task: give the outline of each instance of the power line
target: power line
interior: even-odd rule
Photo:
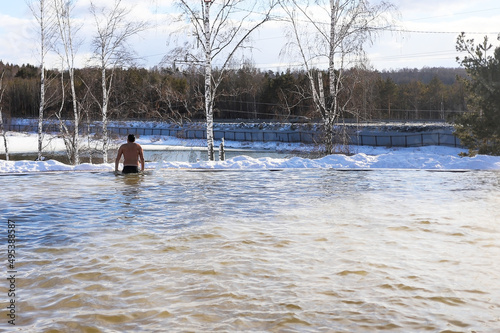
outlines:
[[[495,7],[497,8],[485,9],[479,10],[466,12],[452,13],[453,14],[435,16],[427,17],[412,19],[406,20],[409,21],[418,21],[431,19],[456,16],[462,15],[466,15],[475,13],[486,12],[490,12],[496,10],[500,10],[500,7]]]
[[[411,58],[433,57],[438,56],[445,56],[456,55],[456,51],[454,50],[442,50],[444,51],[426,52],[409,54],[401,55],[392,55],[380,57],[377,57],[374,59],[392,60]]]
[[[399,29],[393,28],[387,28],[383,29],[379,29],[383,31],[401,32],[408,33],[429,34],[461,34],[462,32],[466,34],[473,35],[477,34],[479,35],[500,34],[500,32],[469,32],[459,31],[461,32],[453,31],[434,31],[414,30]]]
[[[382,27],[377,29],[379,31],[384,31],[411,34],[423,34],[446,35],[459,35],[464,31],[452,31],[420,30],[408,29],[393,27]],[[395,55],[383,57],[375,57],[378,59],[388,60],[403,59],[408,59],[422,57],[431,57],[436,56],[443,57],[449,55],[455,55],[456,51],[443,51],[422,53],[405,55]],[[489,12],[500,9],[500,8],[493,8],[489,9],[479,10],[451,14],[449,15],[433,16],[408,20],[406,21],[416,21],[435,18],[461,15],[484,12]],[[469,31],[464,33],[467,35],[498,35],[500,32],[487,32]],[[284,36],[268,36],[261,38],[253,38],[254,41],[279,40],[282,40]],[[164,55],[166,54],[153,54],[144,56],[137,58],[151,58]],[[289,63],[287,64],[282,64],[283,67],[299,67],[302,65]],[[255,67],[268,67],[270,64],[260,64]],[[238,10],[251,12],[250,10],[242,8],[237,8]],[[255,10],[254,14],[264,14]],[[280,65],[273,64],[274,67],[280,67]],[[328,23],[318,22],[320,24],[326,24]]]
[[[499,35],[500,31],[493,32],[489,32],[457,31],[433,31],[417,30],[413,30],[397,28],[381,28],[377,31],[386,31],[403,33],[426,34],[452,34],[457,35],[463,33],[467,35]],[[256,41],[275,40],[282,39],[285,37],[281,36],[270,36],[262,38],[252,38]]]

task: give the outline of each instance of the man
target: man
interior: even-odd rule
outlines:
[[[144,171],[144,159],[143,150],[141,146],[135,142],[135,137],[133,134],[129,134],[127,139],[127,143],[120,146],[117,155],[115,162],[115,172],[117,172],[119,164],[122,154],[124,158],[123,166],[124,165],[122,172],[123,174],[134,173],[139,173],[139,160],[141,165],[141,171]]]

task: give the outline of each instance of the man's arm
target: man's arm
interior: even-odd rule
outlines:
[[[145,164],[144,159],[143,150],[141,146],[139,144],[139,155],[141,166],[141,171],[144,171]]]
[[[115,160],[115,172],[118,171],[119,161],[120,163],[121,155],[123,154],[123,150],[121,146],[118,151],[117,156]]]

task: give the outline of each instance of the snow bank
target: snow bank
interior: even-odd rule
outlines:
[[[196,163],[176,162],[162,162],[160,168],[189,168],[212,169],[298,169],[326,168],[347,169],[418,169],[441,170],[485,170],[500,169],[500,157],[486,156],[480,155],[472,158],[455,156],[448,154],[444,155],[436,152],[446,150],[441,147],[424,147],[416,149],[408,148],[390,151],[376,155],[369,155],[365,153],[359,153],[352,156],[342,155],[331,155],[318,159],[311,159],[296,157],[288,159],[264,158],[253,158],[246,156],[239,156],[223,162],[200,162]]]
[[[257,170],[280,169],[311,169],[324,168],[347,169],[417,169],[440,170],[491,170],[500,169],[500,157],[486,156],[480,155],[472,158],[468,157],[462,157],[439,153],[446,149],[439,147],[425,147],[417,149],[404,149],[392,150],[374,155],[370,155],[363,152],[352,156],[342,155],[332,155],[317,159],[311,159],[296,157],[288,159],[281,159],[265,157],[259,158],[254,158],[246,156],[240,156],[224,161],[211,162],[207,161],[194,163],[182,162],[152,162],[146,163],[146,169],[158,169],[162,168],[177,169],[207,169],[230,170]],[[70,166],[50,159],[49,161],[0,161],[0,173],[19,173],[57,171],[113,171],[114,164],[83,164],[76,166]]]
[[[8,132],[7,138],[9,153],[36,153],[38,145],[38,138],[36,134],[30,133]],[[45,134],[43,142],[43,148],[45,152],[61,151],[65,150],[64,142],[62,138],[52,135]],[[0,153],[4,154],[4,146],[3,137],[0,137]]]
[[[114,165],[110,164],[92,164],[86,163],[75,166],[71,165],[67,165],[63,163],[54,160],[42,161],[8,161],[0,160],[0,173],[19,173],[42,172],[72,171],[114,171]]]
[[[433,146],[413,148],[395,148],[356,146],[351,149],[354,155],[332,155],[317,159],[312,159],[296,157],[285,159],[265,157],[255,158],[243,155],[224,161],[213,162],[203,161],[194,163],[184,162],[150,162],[145,164],[147,169],[169,168],[174,169],[212,169],[247,170],[272,169],[303,169],[326,168],[349,169],[419,169],[442,170],[493,170],[500,169],[500,157],[479,155],[475,157],[458,157],[463,149],[438,146]],[[0,173],[19,173],[61,171],[114,171],[114,163],[102,164],[82,164],[77,166],[67,165],[53,160],[43,161],[6,161],[0,160]],[[36,134],[9,133],[9,149],[11,153],[28,152],[36,152]],[[166,145],[175,145],[179,147],[185,147],[204,146],[205,140],[189,140],[174,138],[156,138],[142,137],[138,142],[144,145],[152,145],[159,148]],[[314,147],[309,145],[273,143],[268,142],[252,148],[259,149],[311,151]],[[45,150],[60,151],[65,149],[61,139],[55,137],[45,136],[49,147]],[[248,148],[246,142],[226,142],[226,147],[241,148]],[[3,148],[3,142],[0,138],[0,152]]]

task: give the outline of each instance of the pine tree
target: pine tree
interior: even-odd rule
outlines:
[[[469,77],[465,82],[465,86],[469,93],[469,107],[471,111],[464,114],[456,123],[456,134],[460,139],[462,143],[468,147],[470,155],[481,154],[500,155],[500,47],[495,48],[491,54],[493,47],[488,41],[488,37],[485,37],[483,43],[476,45],[473,39],[466,39],[464,33],[458,36],[456,50],[467,54],[461,59],[457,56],[457,61],[465,68]]]

